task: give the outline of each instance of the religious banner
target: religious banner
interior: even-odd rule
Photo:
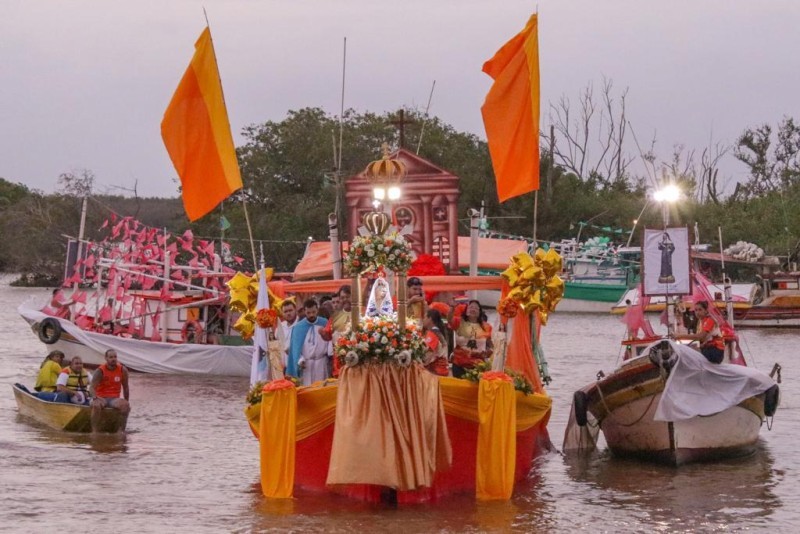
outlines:
[[[642,274],[643,286],[643,295],[647,296],[660,295],[686,295],[691,294],[690,262],[688,229],[684,227],[662,229],[646,229],[644,233]]]

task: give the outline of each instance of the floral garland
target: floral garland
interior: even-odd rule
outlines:
[[[533,393],[533,388],[531,384],[523,374],[508,368],[506,368],[503,373],[508,376],[513,381],[514,389],[528,395]],[[464,379],[477,383],[485,373],[488,377],[500,372],[491,371],[491,362],[485,361],[477,364],[472,368],[467,370],[464,375]]]
[[[414,361],[423,361],[426,350],[425,342],[417,325],[412,322],[408,323],[405,331],[401,332],[398,324],[395,318],[387,315],[365,318],[359,329],[349,331],[338,339],[336,346],[336,355],[341,365],[351,367],[368,363],[392,363],[405,367],[410,365]]]
[[[358,236],[354,238],[347,252],[344,262],[345,266],[351,274],[360,274],[377,270],[382,266],[398,274],[404,274],[409,270],[415,258],[412,248],[402,235],[395,233],[390,234]]]

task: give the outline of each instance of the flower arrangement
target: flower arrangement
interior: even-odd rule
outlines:
[[[351,274],[360,274],[376,270],[381,266],[391,270],[396,273],[403,274],[407,272],[415,258],[412,248],[402,235],[395,233],[394,234],[357,236],[352,242],[343,263]]]
[[[510,298],[506,297],[499,302],[497,307],[497,311],[502,317],[507,319],[515,317],[520,310],[519,304],[514,300]]]
[[[479,382],[482,376],[486,373],[488,377],[497,377],[499,372],[491,371],[491,364],[488,360],[477,364],[472,368],[466,371],[464,378],[475,383]],[[533,393],[533,388],[530,382],[520,373],[511,369],[506,368],[503,373],[508,376],[514,385],[514,389],[521,392],[526,395]]]
[[[248,405],[256,405],[261,403],[264,387],[271,382],[265,381],[258,381],[253,384],[247,394],[246,399]],[[286,376],[284,380],[287,380],[293,383],[295,387],[299,387],[301,385],[299,377]]]
[[[275,309],[270,308],[268,309],[261,309],[257,311],[256,316],[256,322],[260,328],[273,328],[277,323],[278,314]]]
[[[418,326],[412,322],[408,323],[404,332],[400,331],[399,325],[394,317],[386,315],[370,317],[364,319],[359,329],[352,330],[340,337],[336,344],[336,355],[341,365],[349,367],[371,363],[391,363],[405,367],[410,365],[414,361],[422,361],[426,351],[424,339]]]

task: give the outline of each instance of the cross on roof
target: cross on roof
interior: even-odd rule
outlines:
[[[399,141],[400,148],[404,148],[405,142],[405,125],[417,123],[413,120],[405,120],[405,114],[404,109],[400,109],[398,112],[398,118],[390,121],[391,124],[398,128],[400,140]]]

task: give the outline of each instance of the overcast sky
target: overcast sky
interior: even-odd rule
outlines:
[[[87,168],[95,173],[100,192],[114,185],[132,188],[137,179],[140,196],[175,196],[174,172],[160,137],[160,119],[193,53],[193,45],[205,25],[202,6],[208,11],[236,145],[242,144],[241,129],[250,124],[284,118],[288,110],[317,106],[338,115],[340,100],[343,38],[347,37],[347,85],[344,106],[377,113],[426,104],[433,79],[437,83],[430,112],[456,128],[485,137],[479,110],[491,82],[480,67],[504,42],[520,30],[537,6],[540,14],[540,49],[543,129],[548,127],[547,106],[564,94],[572,98],[592,80],[598,87],[604,75],[620,90],[629,87],[628,114],[637,136],[643,143],[657,133],[659,155],[667,159],[676,142],[701,150],[710,139],[731,142],[747,127],[766,122],[774,124],[787,114],[800,120],[800,0],[583,1],[447,0],[206,0],[68,1],[4,0],[0,26],[0,177],[52,193],[60,173]],[[731,158],[722,170],[733,179],[741,178],[746,170]]]

